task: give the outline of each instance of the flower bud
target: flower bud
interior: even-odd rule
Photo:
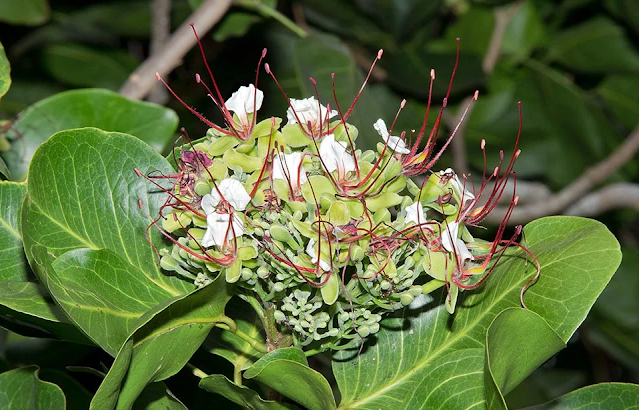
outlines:
[[[203,196],[211,192],[211,188],[210,184],[206,181],[202,179],[198,179],[194,184],[194,190],[198,195]]]

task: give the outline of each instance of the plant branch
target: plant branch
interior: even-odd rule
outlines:
[[[564,214],[568,215],[591,216],[595,216],[610,210],[624,208],[631,208],[639,211],[639,184],[623,183],[616,183],[604,187],[585,196],[565,210]]]
[[[179,65],[182,58],[196,43],[190,24],[194,25],[200,36],[204,35],[224,16],[231,4],[231,0],[205,0],[171,36],[163,47],[144,61],[129,77],[127,81],[120,89],[120,94],[128,98],[137,99],[144,98],[156,83],[155,73],[157,72],[161,75],[166,75]]]
[[[485,74],[489,74],[492,72],[499,58],[501,46],[503,41],[507,26],[522,5],[521,1],[509,5],[500,7],[494,9],[494,16],[495,20],[491,37],[486,53],[482,62],[482,68]]]
[[[151,10],[152,20],[150,46],[150,54],[152,55],[158,52],[164,45],[167,41],[170,35],[171,0],[153,0],[151,4]],[[148,100],[161,105],[165,104],[169,99],[169,94],[165,87],[158,82],[151,90],[149,94]]]
[[[620,168],[633,157],[639,148],[639,125],[631,133],[622,144],[605,159],[596,165],[588,169],[578,178],[559,192],[544,200],[523,206],[515,207],[509,222],[512,225],[525,223],[537,218],[549,215],[558,214],[574,203],[592,188],[603,181]],[[504,217],[507,207],[500,207],[494,209],[485,220],[491,223],[499,223]]]

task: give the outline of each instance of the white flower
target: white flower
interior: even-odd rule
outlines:
[[[299,118],[303,125],[307,126],[310,121],[311,128],[316,128],[320,126],[320,120],[322,125],[331,118],[335,117],[338,113],[335,109],[328,112],[327,108],[319,103],[313,96],[309,98],[301,99],[290,99],[290,106],[287,111],[288,124],[294,124],[298,123],[297,119]]]
[[[292,187],[299,187],[307,181],[307,176],[302,164],[302,155],[300,152],[296,152],[289,154],[278,153],[273,157],[273,166],[272,177],[275,179],[283,179],[285,180],[290,179],[290,183]]]
[[[207,194],[203,196],[201,203],[202,208],[207,215],[215,211],[215,209],[223,199],[229,203],[233,209],[240,211],[244,211],[251,199],[242,184],[237,180],[230,178],[226,178],[217,184],[217,189],[213,188],[210,194]]]
[[[462,262],[468,259],[474,260],[474,258],[468,249],[465,243],[461,239],[457,237],[459,229],[459,222],[448,222],[446,229],[442,233],[441,238],[441,242],[444,249],[449,252],[455,252],[459,256]]]
[[[374,127],[377,132],[378,132],[385,142],[387,142],[390,149],[394,150],[394,152],[402,154],[406,154],[410,153],[402,139],[396,136],[390,136],[386,125],[383,119],[380,118],[375,122]]]
[[[235,92],[231,96],[225,103],[227,109],[238,115],[240,122],[244,125],[248,125],[248,114],[252,113],[260,109],[262,104],[264,95],[262,91],[255,88],[254,84],[249,84],[249,86],[242,86]]]
[[[202,239],[201,245],[206,248],[214,245],[221,247],[228,242],[232,242],[237,236],[241,236],[244,232],[243,222],[234,214],[215,212],[207,215],[207,229]]]
[[[411,205],[406,208],[406,215],[405,222],[408,223],[413,222],[416,224],[422,224],[427,221],[424,216],[423,208],[419,202],[415,202],[415,203]]]
[[[236,215],[234,211],[229,212],[219,212],[216,208],[223,199],[235,210],[241,211],[245,210],[250,201],[250,197],[240,182],[232,178],[228,178],[223,180],[217,185],[217,189],[213,189],[211,193],[203,196],[201,202],[201,206],[207,216],[207,228],[202,239],[202,247],[209,247],[215,245],[219,247],[223,247],[225,243],[232,241],[238,236],[241,236],[244,232],[244,226],[242,220]]]
[[[317,264],[318,260],[315,250],[315,245],[316,241],[314,239],[310,239],[306,249],[307,254],[311,257],[311,263],[316,264]],[[331,269],[330,264],[323,260],[319,260],[319,265],[321,269],[327,272],[331,271]]]
[[[346,148],[346,143],[336,141],[333,134],[327,134],[321,143],[319,149],[319,154],[323,163],[326,168],[327,172],[333,172],[334,170],[338,170],[339,175],[343,176],[347,172],[355,170],[355,164],[354,159],[351,154],[347,153]]]
[[[457,175],[451,168],[448,168],[444,171],[440,171],[440,176],[448,175],[452,174],[454,176],[448,180],[455,194],[461,199],[462,203],[464,203],[467,201],[475,199],[475,196],[469,191],[463,188],[464,186],[459,179]]]

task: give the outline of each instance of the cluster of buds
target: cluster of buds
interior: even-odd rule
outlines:
[[[157,178],[172,179],[168,199],[154,224],[171,243],[159,251],[161,267],[203,286],[221,274],[243,297],[250,297],[272,311],[281,331],[291,333],[297,345],[318,349],[342,349],[358,345],[365,337],[378,331],[382,315],[408,306],[416,296],[446,287],[446,309],[453,314],[459,292],[480,286],[508,246],[514,243],[522,228],[518,227],[513,237],[504,239],[505,226],[518,198],[513,193],[509,209],[492,242],[474,238],[467,227],[477,226],[493,209],[504,192],[518,154],[517,143],[507,163],[502,152],[499,164],[492,172],[485,172],[478,187],[465,175],[459,176],[451,168],[436,173],[431,169],[453,137],[453,131],[436,150],[442,112],[446,106],[447,96],[431,130],[426,131],[430,100],[420,132],[393,134],[404,100],[389,128],[382,118],[361,131],[347,121],[375,65],[382,55],[380,51],[357,97],[345,113],[335,99],[335,109],[320,102],[318,96],[298,100],[291,98],[280,88],[289,105],[284,126],[281,118],[256,119],[264,97],[256,83],[242,87],[225,102],[212,75],[213,91],[196,75],[224,116],[226,126],[218,126],[185,105],[211,127],[206,136],[175,151],[176,175],[148,175],[144,177],[162,187]],[[361,151],[354,143],[360,133],[379,139],[376,150]],[[267,63],[266,72],[280,85]],[[409,177],[419,175],[418,184]],[[485,143],[480,144],[485,157]]]

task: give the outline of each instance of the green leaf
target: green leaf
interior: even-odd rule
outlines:
[[[639,385],[622,383],[603,383],[585,387],[569,393],[543,405],[525,408],[525,410],[566,410],[581,409],[596,410],[619,409],[629,409],[639,407]]]
[[[215,41],[222,42],[229,38],[244,36],[249,30],[253,24],[262,20],[262,18],[252,13],[240,12],[233,12],[227,14],[217,27],[214,29],[213,37]]]
[[[263,354],[256,350],[248,343],[232,332],[215,327],[203,345],[210,352],[226,359],[232,364],[237,371],[241,371],[245,370],[254,364]],[[227,305],[226,314],[235,321],[238,330],[256,340],[265,343],[261,320],[256,314],[254,310],[239,298],[235,298]]]
[[[494,409],[501,408],[506,409],[505,401],[503,396],[510,391],[555,353],[565,347],[565,343],[545,321],[542,317],[533,312],[518,308],[510,308],[501,312],[490,325],[486,337],[486,356],[484,376],[485,380],[487,408]]]
[[[38,376],[38,366],[30,366],[13,370],[0,374],[0,408],[10,410],[21,410],[25,409],[42,410],[65,410],[66,404],[64,393],[57,385],[40,380]]]
[[[588,317],[588,339],[625,365],[639,370],[639,318],[633,313],[639,310],[639,301],[636,296],[639,291],[639,277],[636,273],[636,268],[639,263],[639,251],[627,245],[623,252],[623,261],[617,272],[594,306],[592,314]]]
[[[36,148],[56,132],[68,129],[84,127],[96,127],[106,131],[114,131],[132,134],[149,144],[160,152],[173,136],[178,123],[178,118],[174,111],[154,104],[129,100],[111,91],[94,89],[68,91],[50,97],[37,103],[28,109],[15,121],[9,135],[20,140],[15,140],[10,152],[3,154],[15,180],[25,179],[29,162]]]
[[[199,384],[199,387],[211,393],[222,395],[233,402],[238,404],[249,410],[280,410],[290,408],[282,404],[274,401],[267,401],[261,398],[257,392],[245,386],[240,386],[234,383],[222,374],[215,374],[202,379]]]
[[[287,397],[299,403],[310,410],[335,409],[335,400],[329,383],[321,374],[309,367],[303,351],[298,346],[273,350],[256,362],[252,367],[245,371],[244,378],[253,379],[263,383]]]
[[[337,353],[333,368],[342,397],[340,408],[391,408],[398,402],[441,404],[445,398],[453,398],[465,409],[484,401],[484,356],[486,331],[496,316],[506,308],[519,306],[519,295],[523,286],[536,272],[534,263],[526,262],[523,251],[513,250],[505,256],[479,291],[462,294],[455,314],[451,317],[444,308],[445,292],[437,299],[419,298],[407,309],[383,322],[375,344],[365,347],[361,354],[355,351]],[[526,293],[525,302],[530,309],[541,316],[563,341],[567,341],[584,319],[590,308],[609,280],[620,262],[619,244],[603,224],[593,220],[571,217],[548,217],[529,223],[524,230],[525,245],[536,257],[541,265],[541,277]],[[462,388],[454,382],[458,376],[469,380],[463,386],[463,399],[458,397]],[[442,367],[439,377],[432,376],[436,365]]]
[[[639,56],[630,42],[625,36],[622,28],[609,19],[602,17],[598,17],[571,28],[554,36],[550,45],[548,59],[559,62],[572,69],[590,73],[622,73],[635,74],[639,72]]]
[[[5,53],[3,45],[0,42],[0,98],[6,94],[10,87],[11,83],[10,70],[11,70],[10,65]]]
[[[114,409],[129,409],[146,386],[153,382],[163,380],[177,373],[186,363],[200,346],[211,328],[223,318],[225,305],[231,297],[226,280],[218,278],[210,284],[189,294],[174,298],[145,315],[139,320],[137,329],[130,336],[120,350],[106,377],[91,402],[91,410]]]
[[[167,388],[165,384],[161,382],[155,382],[147,386],[140,395],[133,406],[132,410],[188,410],[185,405],[178,400]],[[89,407],[86,405],[85,409]]]
[[[617,18],[625,22],[633,29],[636,34],[639,34],[639,4],[633,0],[605,0],[604,5],[610,12],[613,15]]]
[[[402,92],[424,99],[428,97],[430,82],[430,69],[435,69],[437,79],[433,85],[433,93],[439,98],[445,97],[449,84],[449,79],[454,67],[456,58],[456,41],[449,41],[447,50],[442,50],[441,43],[436,48],[429,48],[427,43],[419,39],[415,39],[394,52],[385,55],[381,62],[382,66],[388,71],[388,82]],[[456,72],[452,89],[452,93],[471,92],[483,85],[485,78],[482,72],[481,61],[477,55],[467,52],[464,48],[463,38],[460,47],[460,62]]]
[[[149,184],[135,174],[134,167],[144,174],[153,171],[168,173],[173,170],[165,159],[141,141],[125,134],[107,133],[96,129],[86,128],[60,132],[43,144],[36,152],[29,171],[29,195],[23,206],[22,223],[25,250],[41,282],[46,285],[56,300],[77,325],[93,340],[111,354],[115,354],[131,331],[137,318],[152,307],[165,300],[193,289],[193,285],[162,273],[156,263],[156,257],[145,235],[149,222],[149,215],[156,215],[165,198],[165,194],[152,192]],[[149,230],[149,237],[157,246],[161,241],[159,233]],[[142,203],[143,209],[139,208],[138,200]]]
[[[118,90],[139,63],[129,54],[121,50],[100,50],[76,44],[68,44],[56,44],[44,48],[42,52],[43,68],[58,81],[76,87],[88,87],[105,88],[113,90]]]
[[[639,82],[635,76],[627,75],[612,75],[606,77],[597,89],[597,93],[605,100],[612,111],[615,115],[627,128],[632,129],[637,125],[639,116]]]
[[[305,16],[312,22],[321,27],[326,31],[339,35],[344,38],[354,38],[362,43],[376,48],[380,47],[387,49],[394,47],[394,41],[391,35],[382,29],[363,13],[358,8],[353,2],[341,0],[308,0],[301,3],[304,8]]]
[[[0,21],[10,24],[19,25],[39,25],[44,23],[49,19],[50,11],[47,0],[4,0],[0,2]]]
[[[88,408],[92,394],[77,381],[72,377],[65,373],[59,370],[45,368],[45,369],[40,370],[39,375],[42,380],[53,383],[62,389],[63,392],[66,399],[66,410],[84,410]]]
[[[386,31],[392,33],[396,39],[401,40],[408,38],[415,33],[414,31],[423,27],[432,19],[436,16],[444,4],[444,0],[436,0],[425,2],[418,0],[355,0],[355,2],[364,13],[369,15]],[[338,9],[333,12],[337,15],[342,9]]]
[[[3,181],[0,184],[0,250],[0,311],[0,317],[5,321],[36,327],[55,336],[78,341],[85,340],[71,324],[64,313],[51,299],[44,288],[40,285],[28,266],[23,247],[21,229],[21,210],[26,191],[26,184]],[[13,329],[21,333],[19,329]]]
[[[534,2],[524,2],[519,8],[515,16],[511,19],[506,27],[501,48],[503,53],[515,56],[519,58],[529,56],[534,49],[546,45],[548,41],[548,35],[547,30]]]

